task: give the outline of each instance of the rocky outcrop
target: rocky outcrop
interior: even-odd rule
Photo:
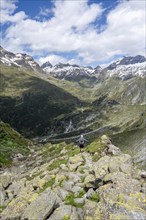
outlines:
[[[89,153],[85,152],[73,155],[69,157],[66,150],[62,151],[61,156],[56,159],[51,160],[33,168],[29,167],[26,172],[20,173],[14,176],[12,172],[10,176],[5,173],[1,175],[3,181],[1,186],[2,198],[2,205],[5,207],[1,214],[1,220],[8,220],[16,219],[27,220],[90,220],[121,220],[125,219],[132,220],[144,220],[146,217],[145,203],[146,177],[146,172],[135,168],[133,164],[133,160],[131,156],[124,154],[108,140],[108,144],[107,141],[108,137],[101,137],[101,142],[107,146],[101,158],[97,160],[93,160],[93,156]],[[67,149],[65,144],[61,147]]]

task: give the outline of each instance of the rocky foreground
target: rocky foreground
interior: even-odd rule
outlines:
[[[102,157],[98,158],[97,152],[90,152],[86,151],[79,153],[78,149],[76,150],[76,146],[63,143],[56,145],[49,144],[42,150],[38,150],[34,152],[24,161],[16,160],[11,168],[4,171],[1,175],[0,191],[1,193],[1,219],[4,220],[146,220],[146,211],[145,204],[146,200],[145,196],[146,190],[146,172],[133,166],[133,160],[131,156],[124,154],[116,147],[109,142],[111,141],[105,141],[105,135],[102,141],[106,146],[102,152]],[[48,151],[52,155],[48,157]],[[55,156],[55,152],[59,152]]]

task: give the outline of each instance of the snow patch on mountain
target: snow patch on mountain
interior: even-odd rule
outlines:
[[[146,62],[141,62],[143,63],[138,63],[126,65],[120,65],[116,66],[116,68],[112,70],[108,70],[107,72],[109,76],[110,77],[114,75],[118,75],[120,79],[125,80],[130,78],[134,76],[138,76],[143,77],[146,75]]]
[[[56,65],[51,67],[50,65],[48,66],[44,66],[46,67],[42,69],[47,73],[51,73],[56,77],[63,79],[64,78],[70,78],[79,76],[86,77],[91,77],[93,73],[94,75],[94,70],[93,68],[89,66],[90,67],[86,67],[75,65],[66,64],[58,63],[60,64],[56,64]],[[44,63],[42,66],[45,65]]]
[[[40,67],[38,63],[34,61],[34,59],[30,56],[26,54],[20,54],[22,53],[15,54],[7,51],[0,46],[0,61],[5,64],[9,66],[15,66],[21,68],[27,69],[32,71],[43,72],[42,68]]]

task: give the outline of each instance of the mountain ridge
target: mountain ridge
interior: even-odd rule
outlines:
[[[42,74],[42,78],[43,77],[45,73],[50,74],[55,77],[61,79],[77,81],[80,81],[84,79],[84,78],[90,80],[92,82],[97,80],[102,77],[100,76],[106,74],[106,77],[110,77],[112,75],[117,75],[123,80],[129,79],[130,77],[137,76],[143,77],[146,73],[145,69],[146,65],[146,59],[143,55],[138,55],[133,57],[129,56],[130,57],[124,57],[117,61],[116,61],[104,68],[102,68],[98,65],[97,67],[93,68],[90,66],[85,67],[74,64],[68,64],[70,63],[62,64],[64,63],[59,63],[53,66],[49,61],[46,62],[40,66],[32,57],[26,54],[22,54],[20,53],[16,54],[7,51],[0,46],[0,61],[5,64],[10,66],[11,65],[15,66],[19,68],[23,68],[28,70],[35,71]],[[121,72],[125,72],[122,76]]]

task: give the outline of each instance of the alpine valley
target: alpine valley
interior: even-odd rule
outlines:
[[[48,61],[40,66],[29,54],[15,54],[0,47],[0,62],[1,66],[0,85],[0,151],[1,183],[0,191],[2,196],[1,203],[1,219],[6,220],[117,220],[144,220],[146,216],[144,205],[145,200],[146,160],[145,148],[146,140],[146,58],[140,55],[129,57],[124,57],[103,68],[99,66],[95,68],[88,66],[82,66],[59,63],[54,66]],[[75,142],[82,133],[89,142],[81,154]]]

